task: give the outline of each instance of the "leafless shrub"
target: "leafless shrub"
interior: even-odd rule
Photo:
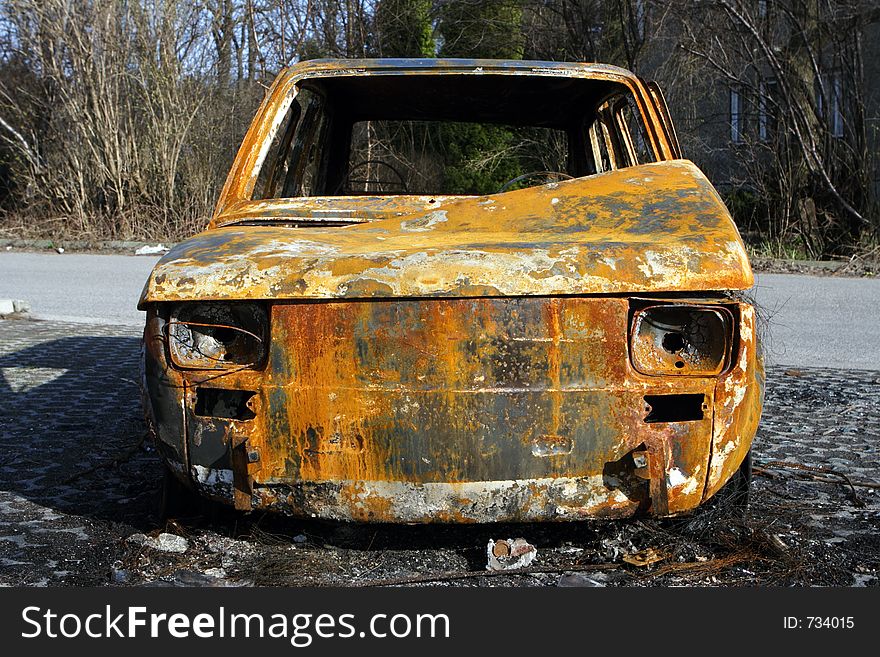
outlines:
[[[681,0],[344,0],[206,0],[190,4],[178,0],[8,0],[0,6],[0,230],[52,237],[180,237],[205,224],[231,159],[267,83],[284,65],[307,58],[417,55],[502,56],[619,64],[662,83],[688,156],[698,162],[722,188],[742,229],[778,254],[796,241],[800,252],[811,256],[850,255],[854,246],[877,239],[877,151],[867,84],[875,76],[866,35],[880,27],[880,9],[870,0],[727,0],[692,2]],[[731,94],[736,92],[739,109],[736,130],[730,112]],[[432,162],[415,159],[414,166],[432,172]]]

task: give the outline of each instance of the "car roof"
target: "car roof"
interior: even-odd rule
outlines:
[[[504,73],[543,76],[557,75],[574,77],[625,78],[637,80],[637,76],[626,69],[608,64],[523,60],[472,59],[454,58],[369,58],[365,59],[318,59],[302,61],[287,68],[284,73],[300,78],[329,75],[350,75],[388,73],[424,72],[457,74]]]

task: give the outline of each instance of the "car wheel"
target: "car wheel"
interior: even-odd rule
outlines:
[[[182,483],[170,470],[167,466],[163,466],[163,474],[158,503],[158,515],[160,520],[164,521],[168,519],[195,515],[199,513],[199,500],[194,492]]]

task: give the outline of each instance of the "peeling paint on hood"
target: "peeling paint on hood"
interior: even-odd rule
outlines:
[[[270,225],[282,212],[257,215],[249,203],[235,208],[251,225],[233,225],[235,217],[224,214],[224,227],[211,229],[180,243],[159,261],[145,287],[139,306],[155,301],[462,296],[510,296],[631,293],[685,290],[698,291],[749,289],[754,281],[741,238],[721,198],[697,167],[688,161],[676,160],[633,167],[578,179],[483,197],[445,197],[426,210],[422,197],[388,197],[387,214],[345,227]],[[352,198],[313,199],[323,212],[332,206],[344,213]],[[298,215],[307,216],[310,199],[295,199]]]

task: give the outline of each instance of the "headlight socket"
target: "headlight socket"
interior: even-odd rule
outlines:
[[[267,352],[268,342],[268,313],[262,304],[246,302],[186,302],[177,304],[172,308],[167,326],[168,345],[172,362],[179,368],[206,370],[238,368],[256,368],[262,365]]]
[[[734,317],[729,309],[720,305],[706,305],[669,303],[651,305],[635,310],[632,316],[630,339],[630,353],[633,366],[640,373],[649,375],[716,376],[728,367],[733,336]]]

